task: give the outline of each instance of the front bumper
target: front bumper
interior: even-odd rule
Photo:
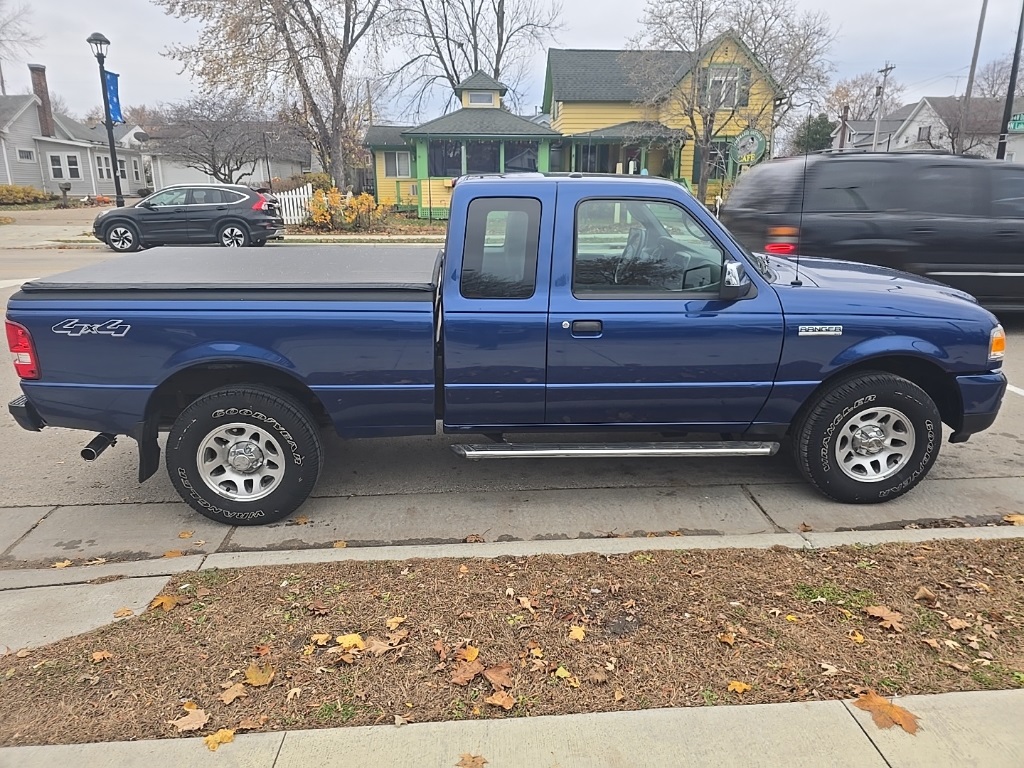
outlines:
[[[9,403],[8,407],[9,411],[19,426],[28,431],[40,431],[45,427],[45,423],[39,415],[35,408],[24,395],[22,395]]]
[[[988,429],[996,420],[1007,386],[1006,375],[1000,372],[956,377],[963,407],[963,413],[959,427],[953,433],[950,438],[951,443],[964,443],[973,435]]]

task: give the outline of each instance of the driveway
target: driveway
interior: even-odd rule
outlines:
[[[52,248],[60,241],[81,237],[90,231],[93,220],[103,208],[99,207],[88,208],[11,211],[0,211],[0,215],[14,218],[14,223],[0,226],[0,250],[31,248]]]

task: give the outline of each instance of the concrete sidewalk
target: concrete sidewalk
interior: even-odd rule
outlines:
[[[783,766],[790,768],[950,767],[1018,768],[1024,764],[1024,738],[1020,737],[1024,713],[1024,690],[904,697],[897,702],[920,718],[918,734],[879,729],[867,714],[846,701],[655,710],[527,718],[362,727],[270,733],[243,734],[211,755],[200,738],[0,749],[0,768],[44,768],[67,763],[83,768],[213,765],[253,768],[303,768],[307,766],[331,766],[445,768],[458,765],[462,754],[483,756],[488,768],[552,768],[712,766]]]

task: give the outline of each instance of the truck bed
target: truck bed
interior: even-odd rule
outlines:
[[[264,292],[333,291],[402,292],[395,300],[421,300],[433,295],[439,270],[438,249],[432,246],[311,245],[301,247],[229,248],[162,247],[127,255],[71,271],[25,283],[21,290],[26,294],[47,294],[55,292],[196,292],[190,299],[209,291],[220,299],[225,291]]]

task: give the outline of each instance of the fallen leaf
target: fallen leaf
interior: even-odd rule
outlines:
[[[625,693],[620,689],[616,689],[614,696],[614,700],[617,702],[622,701],[625,697]]]
[[[318,633],[310,635],[310,640],[318,646],[324,646],[331,640],[331,635],[324,633]]]
[[[264,644],[253,647],[252,656],[263,657],[269,655],[271,651],[271,646]]]
[[[793,623],[800,623],[800,618],[792,614],[787,614],[785,617],[785,621]]]
[[[849,631],[848,635],[852,642],[859,644],[863,644],[865,640],[864,636],[857,630],[855,629]]]
[[[28,649],[21,649],[15,654],[17,658],[26,658],[31,655],[31,651]]]
[[[943,661],[944,664],[961,672],[969,672],[971,668],[967,665],[958,663],[950,661]]]
[[[955,650],[959,650],[962,646],[956,641],[951,639],[947,639],[942,642],[949,648]]]
[[[469,662],[472,662],[478,658],[479,654],[479,649],[471,645],[468,645],[464,648],[459,650],[456,654],[456,658]]]
[[[800,532],[810,532],[814,529],[811,526],[804,522],[797,527]]]
[[[405,617],[396,616],[396,617],[389,618],[386,622],[386,625],[389,630],[394,630],[398,628],[401,624],[405,622]]]
[[[576,688],[580,688],[581,684],[578,677],[572,676],[567,679],[566,682],[569,687]]]
[[[198,548],[203,547],[206,543],[206,541],[204,540],[199,539],[192,542],[192,546]]]
[[[411,721],[404,717],[398,715],[394,715],[394,723],[397,728],[403,725],[407,724]]]
[[[505,592],[505,596],[510,599],[514,598],[515,593],[513,588],[512,587],[508,587]]]
[[[392,645],[370,635],[366,640],[366,644],[365,651],[377,657],[379,657],[386,653],[395,649]]]
[[[470,534],[464,539],[465,543],[484,543],[484,539],[481,535],[477,534]]]
[[[987,651],[979,651],[978,656],[983,659],[990,661],[994,660],[994,655]]]
[[[318,599],[311,602],[306,606],[308,610],[315,615],[322,616],[330,612],[330,607]]]
[[[302,689],[298,687],[296,687],[289,690],[286,696],[286,701],[290,701],[296,698],[298,698],[301,693]]]
[[[248,696],[243,683],[235,683],[217,697],[225,704],[230,704],[238,698]]]
[[[585,629],[581,626],[577,626],[573,625],[575,626],[571,626],[568,637],[569,639],[581,642],[584,640],[585,634]]]
[[[465,753],[460,756],[460,761],[455,766],[455,768],[482,768],[489,762],[481,756],[468,753]]]
[[[114,612],[114,618],[124,618],[129,617],[134,615],[134,612],[131,608],[123,607]]]
[[[214,593],[209,589],[204,587],[201,587],[196,590],[195,595],[197,598],[201,598],[209,596]]]
[[[904,628],[900,623],[903,617],[901,613],[892,610],[885,606],[868,606],[863,609],[865,613],[874,618],[878,618],[881,627],[892,630],[896,632],[903,632]]]
[[[490,696],[484,699],[485,703],[500,707],[506,711],[510,711],[517,701],[505,690],[497,690]]]
[[[949,627],[955,631],[965,629],[971,626],[970,623],[955,617],[950,618],[945,622],[949,625]]]
[[[510,675],[512,668],[509,663],[504,663],[484,670],[484,677],[496,687],[506,687],[511,688],[513,685]]]
[[[246,717],[238,725],[236,730],[250,730],[257,729],[263,726],[270,718],[266,715],[260,715],[258,718]]]
[[[544,655],[543,649],[539,647],[535,647],[530,649],[530,655],[534,658],[538,659],[542,659]]]
[[[268,686],[275,676],[275,669],[272,665],[268,664],[260,666],[254,662],[249,664],[245,672],[245,681],[254,687]]]
[[[182,706],[187,711],[191,711],[195,710],[199,708],[197,703],[190,700],[185,702]]]
[[[363,650],[365,647],[365,643],[360,634],[356,633],[349,634],[338,636],[336,639],[337,644],[341,646],[344,650],[349,651],[354,649]]]
[[[398,630],[388,634],[388,644],[393,647],[397,646],[409,636],[409,630]]]
[[[88,566],[101,565],[106,563],[107,559],[102,557],[98,557],[91,560],[85,561],[83,565]]]
[[[937,651],[941,650],[941,647],[938,641],[934,639],[922,639],[922,642],[928,645]]]
[[[150,602],[149,608],[152,609],[162,608],[165,613],[168,612],[178,605],[182,600],[182,598],[176,595],[159,595]]]
[[[312,521],[308,516],[304,515],[300,515],[293,519],[293,523],[296,525],[305,525]]]
[[[461,574],[465,574],[469,572],[469,570],[467,566],[466,565],[462,565],[459,567],[459,571]]]
[[[164,558],[173,558],[182,557],[184,553],[179,550],[171,550],[166,552],[161,556]]]
[[[51,568],[59,569],[63,569],[68,567],[72,565],[72,561],[69,559],[65,559],[65,560],[57,562],[51,565]]]
[[[447,657],[447,651],[444,644],[441,639],[436,639],[433,645],[433,649],[438,655],[440,661],[445,661]]]
[[[735,633],[729,632],[727,633],[722,633],[717,636],[717,639],[722,643],[731,647],[736,643],[736,638]]]
[[[839,674],[840,670],[834,666],[823,661],[819,663],[823,671],[821,674],[826,677],[834,676]]]
[[[1008,514],[1003,517],[1003,521],[1010,523],[1015,526],[1024,526],[1024,514]]]
[[[343,540],[340,540],[333,542],[332,547],[335,548],[347,548],[347,541]]]
[[[204,738],[204,742],[210,751],[216,751],[221,745],[233,742],[234,738],[234,730],[226,729],[220,729],[213,734],[209,735]]]
[[[461,661],[455,666],[450,679],[453,684],[460,685],[467,685],[478,675],[484,671],[484,667],[477,659],[471,662]]]
[[[202,709],[197,708],[190,709],[186,715],[176,720],[167,722],[176,728],[180,732],[194,731],[203,728],[209,720],[209,716]]]
[[[880,696],[874,690],[869,690],[854,701],[854,706],[871,714],[875,723],[879,728],[887,729],[898,724],[905,731],[910,734],[916,734],[918,727],[917,717],[905,709]]]
[[[563,666],[559,666],[554,673],[557,678],[567,679],[571,677],[571,673]]]
[[[520,605],[531,613],[531,615],[535,615],[535,612],[533,603],[529,597],[519,597],[517,599]]]
[[[194,531],[181,531],[178,535],[178,539],[191,539],[193,535]]]
[[[924,586],[920,586],[914,596],[914,600],[917,601],[923,602],[934,607],[937,601],[937,597],[931,590]]]
[[[111,653],[105,650],[93,652],[91,656],[93,663],[99,663],[105,660],[111,659],[113,656]]]
[[[741,694],[751,690],[751,686],[749,684],[739,681],[733,681],[729,682],[727,689],[730,692]]]
[[[608,680],[608,676],[604,669],[593,669],[587,676],[588,681],[597,685],[605,684]]]

